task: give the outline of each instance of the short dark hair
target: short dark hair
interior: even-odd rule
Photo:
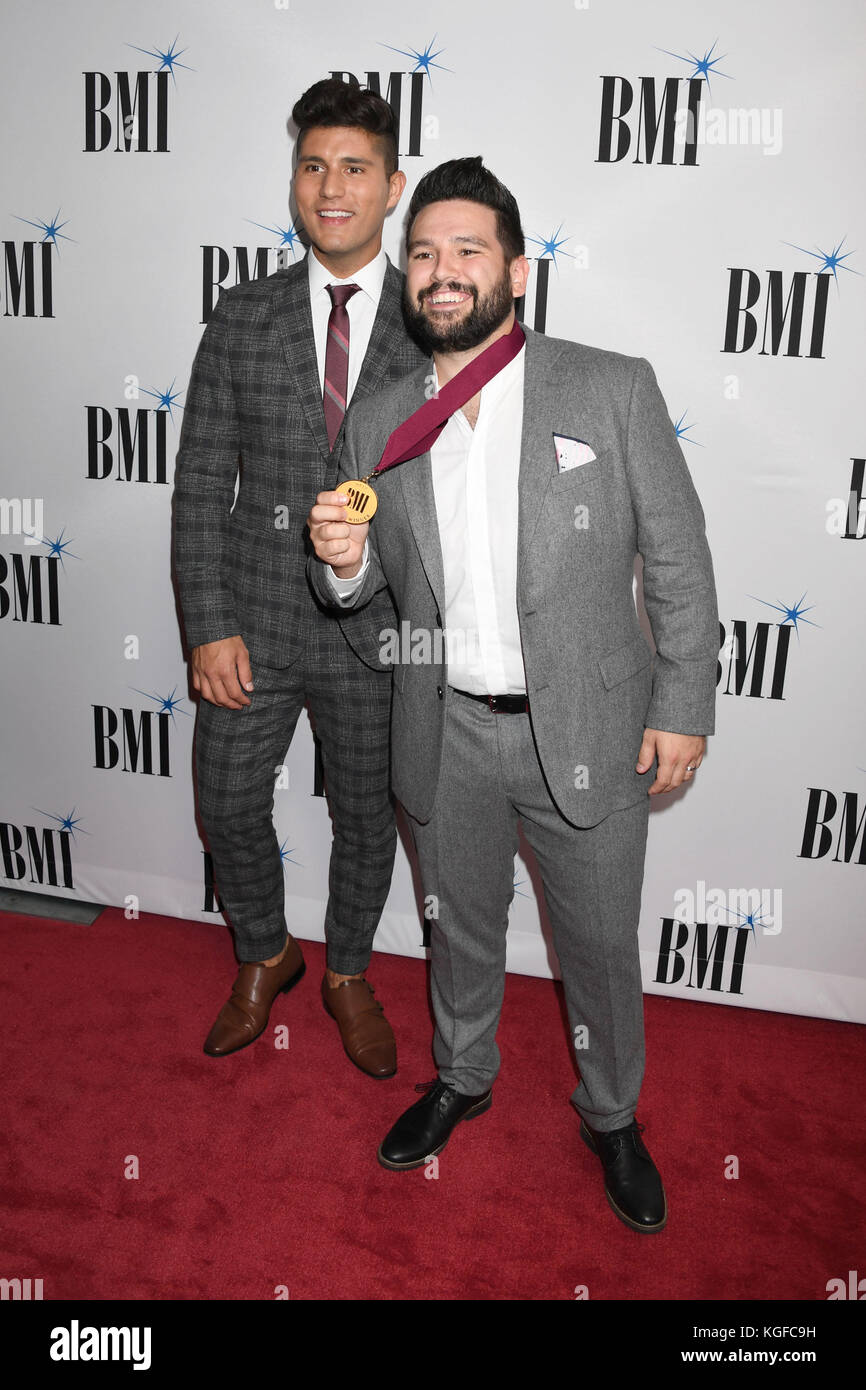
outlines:
[[[391,105],[378,94],[353,82],[345,82],[338,78],[327,78],[319,81],[304,92],[292,108],[292,120],[298,128],[297,151],[307,130],[317,127],[357,127],[380,139],[386,172],[389,178],[398,169],[397,122]]]
[[[525,243],[517,203],[511,192],[483,164],[481,155],[446,161],[427,173],[421,180],[414,192],[409,207],[406,240],[408,249],[413,222],[418,213],[427,205],[441,201],[462,200],[480,203],[491,208],[497,215],[497,235],[509,262],[525,253]]]

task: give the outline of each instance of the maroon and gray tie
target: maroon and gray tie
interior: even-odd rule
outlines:
[[[345,285],[327,285],[332,304],[328,324],[324,380],[323,402],[329,445],[333,449],[347,405],[349,337],[349,318],[346,306],[347,302],[361,287],[354,283]]]

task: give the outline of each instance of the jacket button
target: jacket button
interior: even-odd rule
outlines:
[[[441,685],[437,685],[437,695],[440,700],[443,698],[443,690]]]

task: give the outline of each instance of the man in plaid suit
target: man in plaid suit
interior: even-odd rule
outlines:
[[[342,418],[348,399],[371,395],[425,360],[406,332],[401,314],[402,278],[381,247],[383,221],[402,195],[394,115],[381,96],[330,78],[309,88],[292,110],[298,133],[293,191],[312,246],[305,261],[222,293],[203,335],[191,376],[176,468],[174,554],[194,688],[199,692],[195,755],[199,810],[210,846],[221,903],[234,931],[240,971],[203,1047],[208,1056],[223,1056],[250,1044],[265,1028],[276,993],[290,989],[305,972],[300,947],[286,930],[282,862],[273,824],[274,768],[282,763],[301,711],[308,702],[320,742],[334,833],[326,915],[327,963],[321,994],[351,1060],[368,1074],[384,1078],[397,1070],[394,1035],[364,975],[391,879],[397,836],[389,787],[390,672],[379,663],[379,632],[395,622],[389,597],[381,596],[360,613],[335,616],[313,598],[306,577],[308,497],[335,484],[343,440]],[[362,747],[350,734],[363,728]]]

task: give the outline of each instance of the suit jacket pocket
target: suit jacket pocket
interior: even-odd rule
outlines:
[[[603,454],[584,464],[554,474],[551,480],[551,490],[555,492],[562,491],[567,491],[581,484],[588,484],[601,476],[605,468],[610,466],[606,455]]]
[[[598,659],[598,666],[606,689],[610,689],[637,673],[651,663],[652,653],[643,635],[639,634],[633,640]]]

